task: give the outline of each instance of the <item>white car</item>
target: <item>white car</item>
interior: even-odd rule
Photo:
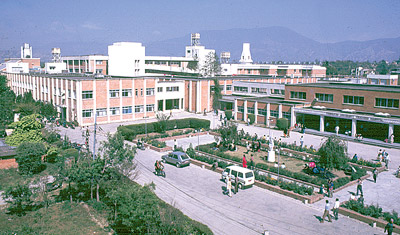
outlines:
[[[228,176],[229,175],[230,175],[230,179],[232,183],[235,182],[235,177],[238,177],[238,185],[240,189],[250,187],[254,184],[255,180],[255,178],[253,170],[252,170],[238,166],[228,166],[222,173],[221,178],[225,183]]]

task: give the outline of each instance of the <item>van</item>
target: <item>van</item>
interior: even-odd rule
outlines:
[[[252,170],[238,166],[228,166],[222,173],[221,177],[222,181],[226,182],[226,180],[229,174],[231,177],[231,182],[235,182],[235,177],[238,177],[238,187],[241,189],[245,188],[250,187],[254,184],[255,180],[255,178],[253,170]]]

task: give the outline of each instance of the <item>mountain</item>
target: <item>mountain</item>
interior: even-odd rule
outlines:
[[[238,61],[241,55],[242,47],[242,43],[247,42],[251,44],[250,47],[253,61],[258,62],[284,61],[289,62],[335,60],[372,61],[377,61],[384,60],[391,61],[399,59],[400,55],[400,37],[396,38],[379,39],[366,41],[346,41],[334,43],[321,43],[300,34],[294,31],[284,27],[262,27],[264,28],[244,29],[212,30],[200,31],[201,36],[200,43],[207,48],[214,49],[219,53],[225,51],[231,51],[231,61]],[[61,48],[61,55],[66,56],[96,54],[102,54],[107,55],[107,46],[112,44],[112,42],[106,41],[96,41],[84,42],[77,39],[76,41],[58,42],[32,41],[31,44],[33,48],[33,57],[38,57],[45,61],[51,60],[51,48],[56,47]],[[148,43],[143,43],[146,47],[146,55],[175,56],[184,56],[185,52],[185,46],[190,45],[190,33],[185,36],[166,40]],[[0,62],[9,57],[20,57],[19,45],[11,49],[0,51]]]
[[[378,61],[383,60],[393,61],[398,59],[400,55],[400,37],[396,38],[381,39],[366,41],[346,41],[335,43],[321,43],[306,37],[287,28],[281,27],[264,27],[266,28],[244,29],[214,30],[200,31],[201,37],[200,41],[206,48],[215,49],[218,54],[223,51],[231,51],[231,60],[239,60],[242,49],[242,43],[247,42],[251,44],[251,51],[254,62],[264,61],[286,61],[290,62],[322,60]],[[146,55],[180,56],[184,55],[185,46],[190,44],[190,34],[182,37],[146,44]]]

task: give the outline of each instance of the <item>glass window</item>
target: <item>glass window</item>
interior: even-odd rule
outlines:
[[[364,97],[358,96],[352,96],[344,95],[343,98],[343,103],[345,104],[362,105],[364,104]]]
[[[96,60],[96,65],[100,65],[104,63],[103,62],[102,60]]]
[[[131,97],[132,95],[132,89],[122,89],[122,96],[125,97]]]
[[[238,172],[234,170],[232,170],[231,174],[236,177]]]
[[[238,172],[238,176],[239,178],[243,178],[243,173],[242,172]]]
[[[138,96],[138,89],[135,89],[135,96]]]
[[[227,91],[231,91],[232,89],[232,85],[226,85],[226,89]]]
[[[238,106],[238,112],[244,113],[244,106]]]
[[[90,110],[82,110],[82,117],[87,118],[88,118],[92,117],[93,113],[93,109],[88,109]]]
[[[143,96],[143,88],[141,88],[140,91],[140,95]]]
[[[157,92],[161,92],[159,93],[163,92],[163,87],[158,87],[157,90]]]
[[[267,116],[267,109],[258,109],[258,115]]]
[[[122,113],[125,114],[131,114],[132,112],[132,106],[124,106],[122,109]]]
[[[186,154],[182,154],[184,155],[181,155],[181,159],[184,160],[188,159],[188,156]]]
[[[389,108],[399,108],[399,99],[394,99],[380,98],[376,98],[375,101],[375,105],[376,107]]]
[[[246,178],[250,178],[253,177],[253,172],[248,172],[245,174]]]
[[[333,94],[328,94],[316,93],[315,96],[316,100],[317,98],[319,102],[333,102]]]
[[[82,99],[92,99],[93,97],[93,91],[82,91]]]
[[[136,105],[135,108],[135,113],[143,113],[144,111],[144,106],[142,105]]]
[[[248,113],[254,114],[255,112],[255,111],[254,107],[248,107],[247,110]]]
[[[107,109],[105,108],[98,108],[100,109],[96,109],[97,116],[100,117],[107,116]]]
[[[299,92],[291,91],[291,95],[290,98],[293,99],[298,99],[305,100],[306,98],[306,93],[304,92]]]
[[[118,98],[119,96],[119,89],[114,89],[116,90],[109,90],[110,99],[111,98]]]
[[[119,115],[120,113],[120,108],[118,107],[111,107],[110,110],[110,115]]]
[[[172,87],[166,87],[166,91],[169,92],[179,91],[179,87],[178,86],[174,86]]]
[[[234,91],[237,92],[248,92],[248,87],[246,87],[234,86]]]
[[[146,111],[149,112],[153,112],[154,110],[154,104],[149,104],[151,105],[146,105]]]
[[[270,110],[270,114],[273,118],[274,117],[278,118],[279,116],[279,111],[277,110]]]
[[[146,95],[149,96],[153,96],[154,94],[154,88],[146,88]]]

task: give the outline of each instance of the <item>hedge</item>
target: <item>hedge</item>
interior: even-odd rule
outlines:
[[[249,122],[250,120],[249,124],[253,124],[255,121],[255,115],[253,114],[248,114]]]
[[[279,130],[283,130],[289,128],[289,122],[287,118],[278,118],[277,121],[276,126],[277,126]]]
[[[208,120],[193,118],[184,118],[186,119],[173,120],[169,120],[167,121],[166,130],[180,129],[187,128],[200,129],[204,129],[208,130],[210,126],[210,121]],[[123,126],[119,126],[117,129],[124,137],[125,140],[130,140],[134,139],[136,135],[140,134],[144,134],[146,131],[146,124],[142,123],[140,124],[129,125]],[[147,133],[151,133],[155,131],[154,124],[157,122],[149,122],[151,123],[147,123]]]
[[[225,110],[225,115],[227,119],[228,120],[232,119],[232,111],[231,110],[227,110],[226,112]]]

